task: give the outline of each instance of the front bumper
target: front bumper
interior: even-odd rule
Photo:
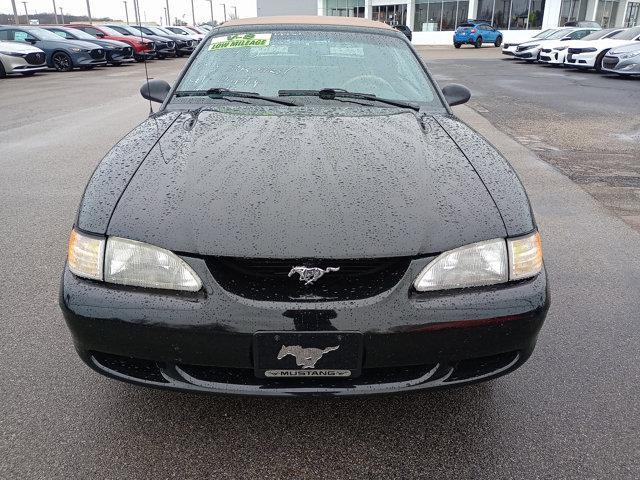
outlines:
[[[589,52],[583,53],[573,54],[569,52],[566,56],[565,64],[571,66],[583,68],[594,68],[598,52]]]
[[[349,395],[396,392],[472,383],[508,373],[523,364],[532,352],[549,305],[545,271],[533,279],[506,285],[428,294],[411,291],[411,283],[431,258],[414,260],[396,287],[374,297],[350,302],[264,302],[238,297],[222,289],[211,276],[203,260],[188,258],[189,262],[202,279],[206,289],[196,294],[171,294],[88,281],[77,277],[65,270],[61,290],[60,303],[79,355],[93,369],[109,377],[149,386],[191,391],[259,395],[293,395],[310,394]],[[358,331],[364,334],[364,352],[361,376],[354,378],[297,380],[267,379],[255,377],[253,367],[253,334],[262,331]]]
[[[505,55],[511,56],[515,56],[516,51],[517,49],[517,45],[504,44],[502,50],[502,54]]]
[[[603,59],[602,67],[603,71],[614,73],[621,75],[640,75],[640,56],[637,56],[621,60],[618,57],[606,55]]]
[[[21,57],[10,55],[2,55],[2,64],[7,74],[16,73],[21,73],[42,71],[48,69],[46,62],[37,64],[30,64],[25,57]]]
[[[133,54],[133,49],[126,51],[108,51],[106,59],[108,63],[112,64],[116,63],[117,64],[134,61]]]
[[[88,54],[79,54],[72,57],[73,62],[75,67],[86,66],[97,66],[106,65],[107,61],[105,55],[100,58],[93,58]]]
[[[543,49],[540,53],[539,59],[538,60],[543,63],[552,64],[558,64],[560,65],[564,64],[566,56],[566,50],[561,51],[552,49]]]
[[[516,51],[514,55],[516,58],[524,60],[537,60],[540,50],[539,48],[534,48],[530,49],[521,51]]]

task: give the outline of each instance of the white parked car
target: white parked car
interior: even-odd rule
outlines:
[[[572,45],[572,42],[567,42],[558,40],[551,43],[547,44],[541,49],[538,62],[554,65],[563,65],[565,61],[568,48]],[[584,37],[581,41],[590,41],[613,37],[615,35],[625,30],[621,28],[610,28],[596,31]]]
[[[594,27],[580,28],[570,27],[559,29],[546,38],[541,40],[533,40],[520,44],[516,49],[515,58],[531,62],[538,60],[541,49],[558,41],[564,41],[579,40],[593,32],[601,29]]]
[[[515,56],[516,48],[521,44],[526,42],[509,42],[511,43],[502,43],[502,55]],[[525,41],[528,42],[536,40],[541,40],[545,39],[558,30],[558,28],[553,28],[542,31],[528,40]]]
[[[9,41],[0,41],[0,78],[4,78],[8,74],[20,73],[26,76],[32,75],[38,71],[47,70],[46,54],[40,49],[24,43]]]
[[[602,70],[624,76],[635,75],[640,75],[640,42],[636,42],[609,50],[605,56],[602,63]]]
[[[598,72],[602,71],[602,61],[609,50],[640,40],[640,26],[624,30],[610,38],[602,39],[589,42],[572,42],[567,51],[565,65],[584,69],[595,68]]]
[[[177,26],[166,26],[165,29],[177,35],[181,35],[189,37],[196,37],[200,41],[204,39],[205,35],[189,29],[185,27]]]

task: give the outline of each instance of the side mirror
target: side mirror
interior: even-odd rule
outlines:
[[[162,80],[150,80],[143,84],[140,90],[142,97],[148,100],[160,103],[164,102],[165,99],[171,89],[171,87],[166,81]]]
[[[101,32],[97,32],[96,35],[97,38],[104,38],[105,36],[105,34]]]
[[[466,87],[458,84],[451,84],[444,87],[442,91],[449,106],[453,106],[463,104],[467,102],[471,98],[471,94],[470,90]]]
[[[32,45],[35,45],[37,41],[35,38],[28,38],[27,37],[26,42]]]
[[[569,36],[566,36],[562,38],[561,37],[560,41],[565,41],[570,40],[573,38]]]

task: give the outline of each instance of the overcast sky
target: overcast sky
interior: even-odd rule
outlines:
[[[125,20],[125,9],[123,0],[89,0],[93,17],[108,17]],[[166,0],[138,0],[142,20],[160,23],[160,19],[164,17],[164,7],[166,7]],[[169,0],[169,6],[172,19],[176,17],[183,19],[188,23],[192,23],[191,0]],[[54,0],[58,8],[62,7],[64,13],[68,13],[72,15],[87,15],[86,0]],[[193,0],[196,22],[201,23],[210,20],[211,16],[209,2],[205,0]],[[38,13],[53,12],[53,0],[27,0],[27,8],[29,13]],[[220,22],[223,18],[223,9],[221,5],[226,0],[213,0],[214,18]],[[13,14],[11,0],[0,0],[0,13]],[[24,15],[24,6],[21,0],[16,0],[16,6],[20,15]],[[133,0],[127,0],[130,19],[133,21]],[[237,2],[231,1],[226,1],[228,14],[231,10],[230,6]]]

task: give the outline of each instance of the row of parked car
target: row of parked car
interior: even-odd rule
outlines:
[[[109,64],[116,66],[129,62],[187,56],[191,54],[208,32],[206,28],[187,26],[172,26],[162,27],[137,25],[133,26],[116,24],[110,25],[80,24],[69,25],[31,26],[0,26],[0,78],[10,74],[21,74],[27,76],[46,69],[54,69],[58,71],[70,71],[77,68],[86,70]]]
[[[594,69],[599,72],[609,72],[624,76],[640,75],[640,26],[628,28],[567,27],[545,30],[533,37],[528,41],[520,43],[503,43],[502,53],[530,63],[536,62],[553,65],[560,65],[584,69]]]

